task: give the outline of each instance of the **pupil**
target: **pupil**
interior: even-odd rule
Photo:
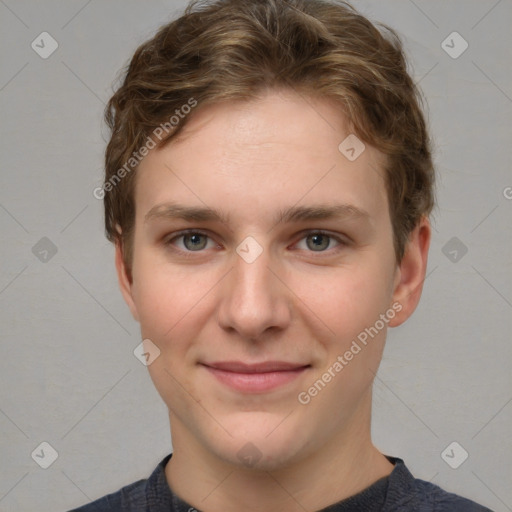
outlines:
[[[185,237],[185,244],[187,248],[192,249],[203,248],[204,244],[205,243],[201,243],[201,237],[204,235],[198,234],[193,234]],[[189,243],[186,242],[188,241]]]
[[[313,241],[313,247],[316,248],[325,249],[328,245],[328,237],[324,235],[320,234],[316,234],[318,235],[312,235],[311,238]]]

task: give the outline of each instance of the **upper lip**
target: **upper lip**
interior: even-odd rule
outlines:
[[[220,370],[238,373],[263,373],[295,370],[309,366],[308,364],[293,363],[281,361],[269,361],[250,364],[238,361],[221,361],[223,362],[201,363],[205,365],[205,366]]]

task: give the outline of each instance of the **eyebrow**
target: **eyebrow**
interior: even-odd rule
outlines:
[[[316,220],[326,220],[333,219],[338,220],[347,219],[371,221],[369,213],[362,209],[350,204],[336,204],[332,205],[324,204],[319,205],[303,206],[292,206],[278,212],[274,221],[275,224],[280,223],[289,223]],[[202,207],[188,206],[176,203],[164,203],[155,206],[149,210],[145,216],[145,222],[160,219],[179,219],[190,222],[204,222],[211,221],[229,224],[230,216],[210,207]]]

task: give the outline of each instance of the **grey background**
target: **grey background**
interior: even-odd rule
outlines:
[[[65,511],[148,475],[171,448],[167,412],[144,367],[132,354],[140,340],[139,331],[118,291],[113,262],[113,249],[103,236],[102,205],[91,193],[101,182],[105,130],[101,114],[116,75],[138,45],[183,8],[186,2],[118,0],[28,1],[0,0],[1,69],[0,74],[1,127],[0,216],[0,306],[1,338],[0,383],[0,511]],[[406,324],[390,331],[385,354],[374,388],[374,442],[384,453],[404,458],[414,475],[478,501],[496,511],[512,510],[511,440],[512,392],[511,370],[512,247],[510,234],[512,199],[511,149],[512,77],[510,62],[512,1],[375,1],[353,2],[373,19],[388,23],[402,34],[412,65],[412,72],[427,97],[439,176],[438,199],[427,281],[419,308]],[[43,30],[51,34],[60,46],[48,59],[42,59],[30,46]],[[440,454],[455,440],[470,454],[458,470],[449,467]],[[45,440],[58,452],[58,459],[47,469],[42,469],[30,455]],[[455,30],[469,43],[469,48],[455,60],[440,45]],[[53,256],[47,240],[46,236],[58,250]]]

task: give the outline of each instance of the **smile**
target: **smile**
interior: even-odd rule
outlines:
[[[304,365],[285,362],[275,361],[253,364],[247,364],[234,361],[232,362],[222,362],[203,364],[201,365],[221,383],[237,391],[247,393],[262,393],[278,388],[295,380],[307,370],[310,365]]]

